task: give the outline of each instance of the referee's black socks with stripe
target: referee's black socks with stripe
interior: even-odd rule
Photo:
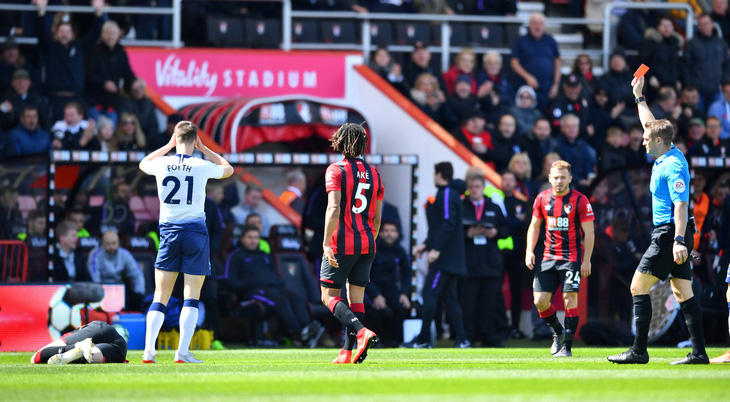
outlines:
[[[636,353],[642,354],[646,353],[648,338],[648,334],[651,321],[652,312],[651,297],[647,294],[645,295],[641,295],[633,296],[634,317],[636,328],[636,332],[633,349]]]
[[[689,331],[693,350],[693,355],[697,356],[702,355],[706,355],[703,331],[703,324],[702,313],[697,298],[693,296],[693,297],[681,303],[680,304],[681,310],[684,316],[685,322]]]

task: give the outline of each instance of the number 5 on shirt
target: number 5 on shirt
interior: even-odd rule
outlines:
[[[371,188],[371,183],[358,183],[358,186],[356,190],[355,199],[360,201],[360,205],[356,206],[357,203],[352,206],[352,212],[358,214],[362,213],[367,207],[368,201],[364,193],[366,189],[367,190]]]

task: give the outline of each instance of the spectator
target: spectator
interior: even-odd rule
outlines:
[[[699,118],[704,120],[705,116],[704,112],[700,107],[700,96],[696,87],[689,85],[691,86],[685,86],[682,90],[680,101],[681,113],[677,120],[679,127],[679,132],[681,136],[686,136],[689,126],[689,121],[694,118]]]
[[[629,141],[628,145],[625,149],[626,155],[626,163],[628,167],[640,166],[644,166],[651,163],[651,158],[647,153],[645,148],[643,145],[643,134],[644,130],[640,123],[637,123],[629,127]]]
[[[37,108],[32,105],[26,105],[22,110],[20,114],[20,125],[14,129],[10,131],[5,151],[7,156],[17,156],[42,153],[48,152],[51,147],[51,138],[49,133],[39,127],[39,113]]]
[[[515,105],[510,109],[510,113],[515,117],[517,124],[517,134],[521,137],[530,132],[537,121],[542,118],[543,115],[537,107],[537,100],[535,91],[529,86],[524,85],[518,89],[515,99]]]
[[[722,97],[711,105],[707,113],[708,117],[712,116],[715,117],[722,122],[722,130],[719,137],[723,140],[730,139],[730,112],[727,111],[730,110],[730,81],[725,81],[722,86]]]
[[[32,106],[37,109],[38,113],[40,127],[48,129],[48,109],[42,97],[30,92],[31,84],[31,80],[28,71],[22,68],[17,68],[12,76],[11,88],[3,94],[0,104],[0,128],[7,130],[16,126],[19,122],[21,111],[26,106]]]
[[[681,106],[677,103],[677,96],[675,90],[670,86],[664,86],[659,89],[656,101],[649,107],[656,119],[671,119],[675,120],[679,118],[682,112]]]
[[[152,146],[153,138],[155,141],[160,128],[155,106],[146,94],[146,84],[143,79],[137,78],[132,82],[129,95],[129,99],[125,100],[122,107],[122,111],[130,112],[136,115],[143,133],[145,133],[147,141],[150,145],[149,149],[159,149],[163,144],[158,147]],[[176,125],[181,119],[174,123]],[[167,139],[169,142],[169,135]],[[156,141],[154,145],[158,144]]]
[[[419,41],[414,44],[414,50],[409,61],[404,69],[404,74],[405,84],[407,88],[414,88],[417,78],[423,73],[429,73],[437,79],[439,83],[439,88],[444,88],[440,71],[431,66],[431,58],[432,56],[427,46],[424,42]]]
[[[595,152],[586,142],[578,138],[578,135],[580,122],[579,118],[572,114],[568,114],[562,117],[561,126],[561,131],[562,135],[557,141],[557,150],[561,157],[572,166],[572,176],[577,185],[586,188],[595,176],[596,167]]]
[[[136,39],[149,40],[171,40],[171,34],[172,16],[166,15],[143,14],[136,17],[135,32]],[[171,0],[132,0],[130,5],[146,7],[171,8]]]
[[[688,156],[715,157],[720,157],[724,158],[730,148],[730,140],[720,140],[721,124],[718,118],[711,116],[706,121],[707,126],[706,135],[700,140],[694,143],[689,149]]]
[[[147,144],[145,134],[142,130],[135,114],[128,112],[121,113],[119,124],[116,129],[115,136],[115,141],[117,146],[120,151],[133,151],[146,149]]]
[[[100,149],[100,145],[95,135],[96,124],[93,119],[84,120],[83,108],[79,102],[70,102],[64,107],[63,120],[56,121],[52,127],[51,132],[54,138],[52,144],[54,149],[74,150],[79,149],[96,150]]]
[[[92,47],[100,35],[103,18],[104,0],[92,0],[91,3],[94,8],[95,17],[90,29],[81,40],[76,40],[73,29],[67,14],[56,14],[57,19],[49,32],[45,18],[48,0],[36,0],[35,3],[38,7],[38,19],[36,24],[39,28],[39,45],[44,55],[46,76],[45,83],[46,94],[48,94],[53,121],[58,120],[65,114],[66,103],[73,101],[82,103],[86,80],[85,75],[85,55]]]
[[[600,148],[599,169],[601,172],[605,172],[615,168],[626,166],[626,154],[621,144],[623,140],[623,133],[620,128],[613,126],[608,128],[604,146]]]
[[[79,207],[73,207],[67,211],[65,220],[74,224],[77,230],[77,234],[79,238],[87,238],[91,237],[90,232],[85,228],[88,218],[84,210]]]
[[[172,135],[175,127],[179,122],[184,120],[184,116],[180,114],[175,113],[168,116],[166,129],[157,135],[151,134],[157,132],[157,130],[146,134],[150,137],[145,139],[147,139],[149,144],[149,149],[158,149],[163,146],[169,142]]]
[[[18,190],[9,186],[5,186],[0,193],[0,204],[2,207],[2,216],[0,216],[0,224],[4,226],[6,235],[4,239],[15,239],[17,236],[25,231],[25,223],[21,212],[19,208],[18,197]]]
[[[692,213],[695,219],[696,228],[697,234],[696,232],[693,237],[695,242],[694,253],[696,255],[698,250],[702,250],[701,245],[701,234],[703,225],[707,215],[710,202],[708,195],[704,192],[706,188],[707,181],[703,172],[698,170],[696,171],[692,181],[693,191],[691,196],[693,204]]]
[[[132,197],[132,191],[128,183],[123,182],[119,182],[113,185],[112,194],[112,199],[105,201],[102,206],[103,214],[101,222],[101,232],[112,230],[117,232],[125,239],[135,234],[136,222],[135,214],[130,207],[130,201]]]
[[[271,257],[259,250],[260,231],[252,226],[245,226],[240,241],[241,247],[232,251],[227,260],[226,269],[228,276],[226,287],[238,295],[239,300],[245,300],[254,299],[262,302],[278,316],[292,339],[305,343],[311,348],[315,347],[324,331],[323,327],[316,321],[312,320],[307,302],[299,295],[286,288]]]
[[[365,316],[369,328],[376,330],[380,339],[386,347],[397,346],[402,338],[403,321],[408,315],[411,305],[410,301],[411,285],[411,272],[410,259],[406,251],[398,242],[400,234],[395,223],[383,220],[377,240],[376,256],[371,268],[370,281],[365,289],[367,303]]]
[[[496,170],[500,172],[506,169],[513,155],[522,152],[519,143],[520,138],[515,135],[516,127],[515,117],[510,114],[505,114],[500,118],[498,127],[496,132],[492,137],[492,142],[494,145],[494,151],[490,159],[494,161]]]
[[[501,289],[504,262],[497,245],[497,239],[509,236],[509,225],[500,207],[484,196],[485,182],[482,174],[467,176],[466,180],[469,196],[463,200],[463,216],[464,248],[466,259],[467,275],[459,280],[459,299],[464,316],[464,325],[467,339],[473,344],[479,339],[482,347],[501,347],[502,345],[497,335],[496,323],[498,315],[504,315],[505,311],[498,311],[498,298],[503,296]]]
[[[631,87],[626,85],[626,82],[630,82],[632,78],[632,74],[628,69],[623,50],[616,48],[610,56],[609,65],[609,71],[602,76],[599,84],[608,91],[610,104],[615,104],[619,102],[629,103],[635,101],[631,91]]]
[[[551,130],[549,121],[544,118],[540,118],[535,123],[529,133],[521,138],[520,143],[520,148],[530,157],[531,166],[540,167],[546,155],[556,150],[556,143],[555,139],[551,137]],[[541,172],[537,169],[532,169],[532,178],[537,177]]]
[[[394,61],[389,51],[384,47],[379,47],[373,54],[371,59],[370,66],[375,72],[388,82],[401,93],[405,93],[404,78],[400,64]]]
[[[368,11],[375,13],[413,13],[413,1],[411,0],[358,0],[357,3]]]
[[[487,162],[490,167],[495,168],[494,157],[492,154],[495,149],[491,134],[485,130],[485,118],[480,112],[474,112],[465,118],[462,123],[461,128],[452,135],[481,159]]]
[[[47,236],[46,227],[47,217],[45,211],[36,209],[29,211],[27,219],[27,231],[18,235],[18,239],[25,242],[28,248],[28,259],[27,282],[47,282],[49,278],[47,252]]]
[[[543,159],[541,165],[542,169],[539,175],[533,179],[531,187],[538,193],[550,187],[549,179],[549,175],[552,164],[557,161],[561,160],[561,156],[556,152],[549,152]],[[538,243],[538,248],[540,245]]]
[[[447,98],[447,106],[449,110],[453,112],[455,120],[460,123],[470,116],[478,112],[480,108],[479,100],[476,95],[471,92],[471,80],[468,75],[464,74],[457,78],[456,82],[455,82],[453,94]],[[485,119],[486,123],[486,117],[482,114]]]
[[[119,149],[116,136],[115,135],[116,128],[114,122],[106,116],[99,116],[97,123],[98,131],[98,135],[97,137],[102,151],[118,151]]]
[[[125,283],[125,309],[129,311],[142,311],[142,303],[145,293],[145,279],[142,270],[130,252],[119,245],[119,238],[116,232],[108,231],[103,234],[101,245],[90,252],[87,267],[92,281],[98,283]]]
[[[136,78],[130,66],[126,51],[122,46],[118,44],[121,34],[119,26],[113,21],[108,21],[103,24],[100,41],[90,49],[86,57],[86,96],[89,106],[89,117],[96,120],[99,115],[105,115],[117,124],[118,112],[121,106],[120,85],[121,82],[128,92]]]
[[[515,189],[521,193],[529,199],[533,198],[537,193],[531,188],[532,170],[531,162],[526,152],[517,152],[510,159],[506,170],[512,173],[515,179]]]
[[[90,281],[91,277],[80,252],[76,252],[78,244],[78,237],[75,224],[71,222],[62,222],[56,227],[55,234],[58,240],[53,259],[53,265],[52,278],[54,282]]]
[[[520,86],[527,84],[536,91],[539,109],[543,113],[547,111],[549,101],[557,96],[559,88],[561,61],[557,44],[551,35],[545,33],[545,15],[535,12],[530,18],[529,27],[529,32],[516,40],[512,46],[512,52],[511,67],[518,77],[516,84]]]
[[[688,140],[687,144],[690,150],[697,144],[703,141],[705,136],[706,131],[705,122],[701,119],[697,118],[690,121],[687,139]],[[715,120],[717,118],[711,117]]]
[[[600,86],[594,93],[591,109],[591,118],[594,134],[587,138],[587,142],[595,149],[601,148],[605,143],[608,128],[613,126],[622,128],[623,124],[620,117],[625,109],[625,102],[618,102],[612,105],[609,102],[609,95],[607,90]]]
[[[652,99],[661,86],[667,86],[673,87],[679,90],[681,89],[680,76],[680,63],[678,51],[684,46],[684,40],[681,35],[674,31],[674,23],[668,15],[658,17],[656,28],[652,27],[648,28],[645,33],[645,40],[642,45],[639,53],[639,57],[643,63],[651,67],[646,76],[646,82],[648,82],[648,87],[646,93],[648,98]],[[661,118],[655,115],[656,120]]]
[[[582,89],[581,95],[583,98],[590,99],[593,95],[598,86],[598,78],[592,72],[593,67],[591,57],[585,54],[582,54],[577,56],[572,67],[571,74],[580,78]]]
[[[21,69],[25,70],[36,84],[40,84],[40,77],[37,71],[30,63],[26,62],[22,54],[20,54],[18,44],[11,38],[7,38],[0,46],[0,94],[8,91],[11,87],[12,78],[16,70]],[[9,12],[6,9],[5,13]]]
[[[474,51],[470,48],[463,48],[457,55],[454,63],[447,72],[443,73],[445,88],[447,95],[451,96],[455,90],[456,81],[462,78],[464,74],[469,80],[471,93],[477,95],[477,83],[474,73],[476,58]]]
[[[656,25],[657,12],[652,10],[644,9],[628,9],[619,20],[618,29],[618,44],[627,49],[638,50],[641,46],[644,40],[644,34],[648,28]],[[651,0],[634,0],[634,3],[640,3],[651,2]]]
[[[684,84],[696,87],[700,93],[705,110],[715,101],[721,82],[730,76],[730,56],[727,43],[717,35],[714,29],[714,24],[709,15],[703,14],[698,17],[698,32],[687,44],[684,50],[683,62]]]
[[[256,228],[261,232],[263,227],[263,221],[262,217],[259,213],[253,212],[249,213],[245,220],[245,226],[252,226]],[[271,248],[270,244],[267,240],[260,236],[259,249],[267,254],[271,254]]]
[[[439,88],[437,78],[428,73],[422,73],[416,80],[414,85],[410,92],[410,98],[413,103],[427,115],[443,127],[447,128],[452,125],[455,119],[446,105],[446,99],[444,94]]]
[[[728,13],[728,0],[712,0],[712,11],[711,16],[714,22],[719,25],[723,37],[728,45],[730,45],[730,13]]]
[[[221,261],[224,261],[228,248],[222,247],[222,239],[224,230],[226,226],[222,212],[220,208],[220,204],[224,197],[223,187],[218,184],[213,184],[209,182],[206,187],[206,199],[204,205],[204,210],[206,218],[206,226],[208,231],[210,243],[210,253],[211,275],[214,279],[225,272]],[[217,282],[213,280],[206,280],[201,290],[201,299],[206,307],[206,321],[213,332],[213,341],[211,345],[211,349],[218,350],[226,349],[219,338],[219,328],[218,289]]]
[[[231,212],[237,224],[242,225],[244,224],[248,215],[253,212],[257,212],[261,215],[263,227],[260,234],[264,237],[268,237],[270,226],[268,218],[258,210],[262,200],[262,190],[249,184],[244,193],[244,199],[239,205],[231,209]]]
[[[593,126],[590,122],[591,120],[591,114],[590,105],[587,99],[582,97],[582,80],[578,75],[572,74],[564,78],[561,92],[553,102],[551,108],[553,135],[558,135],[561,131],[560,123],[563,116],[569,114],[576,115],[581,121],[580,134],[581,138],[592,137],[595,133]]]
[[[529,204],[515,196],[516,180],[514,173],[505,170],[502,174],[502,190],[504,194],[504,201],[506,212],[506,218],[513,238],[512,247],[500,247],[504,261],[505,268],[509,278],[510,300],[511,334],[512,338],[521,339],[527,336],[520,330],[521,314],[523,310],[522,296],[524,285],[531,274],[524,264],[526,229],[529,222]]]
[[[453,11],[448,3],[451,2],[448,0],[413,0],[413,7],[417,13],[424,14],[437,14],[454,15],[454,11]]]
[[[477,72],[476,76],[477,84],[477,96],[481,101],[483,110],[488,114],[493,109],[498,109],[501,105],[503,109],[511,106],[513,92],[511,85],[507,79],[506,74],[503,74],[503,66],[502,57],[497,51],[489,51],[483,55],[483,69]]]
[[[307,183],[306,175],[300,170],[293,170],[286,174],[287,184],[287,188],[280,197],[280,201],[289,206],[293,209],[301,216],[303,212],[305,204],[304,199],[304,192],[306,191]]]

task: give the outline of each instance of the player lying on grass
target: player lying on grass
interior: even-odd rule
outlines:
[[[124,338],[110,325],[101,321],[94,321],[62,336],[61,338],[50,343],[39,350],[31,357],[31,364],[53,364],[60,365],[64,364],[109,363],[126,363],[127,344]]]

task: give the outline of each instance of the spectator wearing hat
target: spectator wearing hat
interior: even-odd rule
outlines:
[[[576,74],[571,74],[564,77],[561,92],[553,102],[550,109],[550,117],[552,121],[553,134],[558,136],[561,131],[561,118],[567,114],[572,114],[578,116],[581,123],[580,130],[580,134],[582,138],[592,137],[595,133],[591,120],[591,105],[586,98],[582,96],[582,78]]]
[[[720,139],[720,134],[722,130],[720,120],[713,116],[707,118],[705,135],[698,141],[694,142],[689,149],[688,156],[713,157],[725,157],[730,151],[730,141]],[[692,119],[690,122],[690,127],[701,125],[704,130],[706,124],[700,119]]]
[[[25,106],[33,106],[37,109],[40,127],[44,128],[48,128],[48,110],[43,98],[34,93],[30,93],[31,83],[31,78],[29,72],[22,68],[18,68],[13,73],[10,89],[5,92],[0,99],[0,129],[7,130],[18,125],[21,111]]]
[[[537,99],[535,91],[529,85],[524,85],[519,88],[515,97],[514,104],[511,108],[509,113],[513,115],[517,122],[517,134],[521,137],[530,132],[536,121],[544,116],[537,107]]]
[[[465,74],[469,79],[471,84],[471,93],[477,95],[477,82],[474,73],[476,62],[476,57],[474,51],[470,48],[464,48],[457,54],[455,62],[448,71],[443,74],[443,78],[445,83],[445,89],[448,96],[452,95],[454,91],[456,80]]]
[[[137,78],[131,85],[129,96],[124,102],[121,111],[134,113],[137,117],[142,131],[149,137],[156,137],[155,133],[159,132],[160,126],[155,107],[153,103],[146,93],[146,83],[142,78]],[[169,137],[166,139],[169,141]]]
[[[538,101],[538,107],[544,114],[548,109],[549,101],[558,95],[559,89],[561,61],[557,43],[551,35],[545,33],[545,16],[539,13],[535,13],[530,17],[528,33],[515,41],[512,48],[511,68],[517,75],[516,85],[520,86],[526,84],[533,88],[536,92]]]
[[[5,149],[6,156],[17,156],[43,153],[49,151],[51,146],[51,138],[49,132],[40,128],[39,121],[39,111],[37,107],[29,103],[23,107],[18,114],[19,116],[19,125],[9,132],[8,140]]]
[[[704,119],[707,116],[700,106],[700,94],[696,87],[689,85],[682,88],[680,100],[680,104],[682,111],[677,121],[679,128],[679,134],[682,136],[686,136],[689,126],[689,121],[694,118]]]
[[[23,55],[20,53],[18,44],[11,38],[9,38],[0,44],[0,93],[3,93],[11,88],[11,81],[15,70],[22,68],[32,76],[32,80],[36,83],[40,83],[40,77],[37,70],[31,65],[25,61]]]
[[[727,43],[715,32],[714,23],[709,15],[701,14],[698,18],[698,32],[685,46],[683,57],[683,84],[696,86],[700,93],[705,110],[709,107],[716,98],[722,81],[730,76],[730,56]]]
[[[684,39],[675,31],[673,22],[667,14],[658,18],[656,27],[651,27],[647,29],[644,35],[645,39],[641,47],[639,54],[639,60],[652,68],[646,73],[647,91],[646,95],[651,101],[661,86],[674,86],[677,90],[681,89],[680,76],[680,69],[681,65],[678,53],[684,44]]]
[[[453,133],[454,137],[462,143],[466,147],[489,165],[493,169],[495,169],[494,157],[493,153],[495,149],[492,139],[492,135],[485,129],[486,120],[484,115],[478,111],[473,111],[465,116],[460,128]]]
[[[406,64],[403,72],[406,88],[413,88],[419,75],[423,73],[428,73],[436,77],[439,83],[439,88],[443,89],[445,86],[440,70],[431,65],[432,55],[426,43],[419,41],[414,44],[414,51],[410,54],[410,59]]]
[[[126,51],[118,42],[121,36],[120,28],[115,21],[108,21],[103,24],[100,40],[89,50],[86,59],[86,98],[89,104],[89,117],[96,119],[100,115],[106,115],[116,124],[118,120],[118,114],[121,102],[120,84],[129,92],[136,78],[131,68]]]
[[[185,119],[181,114],[175,113],[168,116],[166,129],[157,135],[151,135],[147,136],[147,145],[149,149],[158,149],[168,143],[174,131],[175,125],[179,122]]]
[[[702,141],[706,133],[706,128],[705,123],[702,119],[696,118],[689,121],[687,136],[687,144],[688,149],[694,145]]]
[[[471,79],[466,74],[458,77],[454,85],[454,89],[453,94],[447,97],[447,105],[449,109],[453,114],[455,122],[455,125],[459,125],[467,117],[475,112],[480,110],[480,106],[479,99],[471,91]]]

